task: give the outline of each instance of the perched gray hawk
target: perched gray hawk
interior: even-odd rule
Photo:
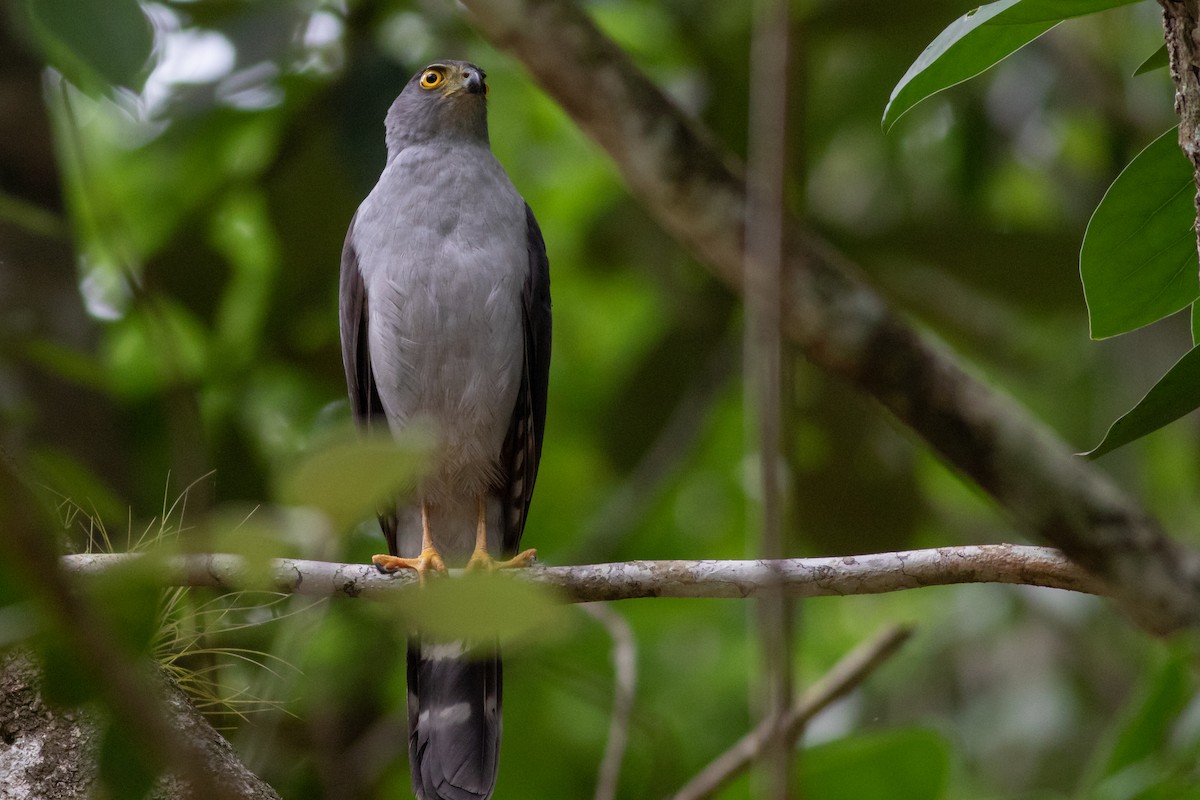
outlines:
[[[386,115],[387,163],[378,182],[350,223],[341,262],[340,315],[343,358],[353,415],[367,429],[385,424],[396,434],[412,423],[433,425],[439,436],[434,466],[416,491],[423,541],[398,541],[397,513],[380,515],[390,554],[372,558],[382,570],[444,571],[447,566],[488,569],[528,564],[536,552],[517,553],[539,465],[544,427],[551,340],[551,313],[548,264],[542,235],[532,213],[489,148],[485,72],[462,61],[442,61],[428,65],[410,79]],[[490,797],[496,777],[501,726],[501,662],[495,650],[469,653],[467,643],[420,641],[413,636],[408,651],[410,758],[414,790],[421,800],[460,800]]]

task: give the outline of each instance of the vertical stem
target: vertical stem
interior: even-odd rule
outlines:
[[[760,455],[759,558],[776,560],[785,556],[782,523],[785,501],[780,470],[782,455],[782,284],[783,208],[786,141],[789,7],[788,0],[758,0],[751,52],[748,178],[745,232],[746,325],[745,338],[747,436]],[[781,589],[767,593],[756,605],[762,658],[761,715],[776,732],[768,737],[762,752],[759,795],[770,800],[787,800],[790,796],[790,744],[781,727],[792,701],[791,658],[791,605]]]

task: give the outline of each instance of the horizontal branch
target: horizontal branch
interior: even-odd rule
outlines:
[[[970,583],[1024,584],[1105,595],[1102,585],[1060,553],[1050,548],[1001,544],[942,548],[851,556],[785,559],[775,562],[756,560],[739,561],[709,560],[639,561],[562,567],[540,566],[514,572],[519,578],[555,588],[573,603],[655,597],[694,598],[754,598],[778,584],[792,597],[804,597],[876,594],[931,586]],[[364,597],[394,592],[417,581],[413,571],[384,574],[371,565],[274,558],[268,564],[269,586],[275,591],[316,596]],[[252,573],[244,557],[225,554],[199,554],[166,558],[161,565],[162,585],[218,588],[232,591],[244,588],[250,575],[263,575],[257,568]],[[63,556],[64,570],[76,574],[98,574],[143,557],[136,554],[83,554]]]
[[[792,217],[785,232],[783,333],[815,364],[877,400],[926,441],[944,460],[975,482],[1032,535],[1055,546],[1112,587],[1112,594],[1142,626],[1159,633],[1200,626],[1200,553],[1165,536],[1158,522],[1099,470],[1081,459],[1053,432],[1012,399],[979,380],[944,347],[919,332],[870,285],[858,267]],[[733,289],[741,292],[747,196],[741,165],[698,123],[684,114],[572,0],[461,0],[480,34],[521,61],[532,76],[586,134],[606,150],[630,189],[663,227]]]

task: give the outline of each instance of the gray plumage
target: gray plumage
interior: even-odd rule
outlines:
[[[354,417],[365,427],[385,425],[395,433],[414,423],[432,424],[439,436],[436,461],[414,500],[425,507],[434,544],[448,566],[462,566],[473,552],[480,497],[485,501],[491,555],[508,558],[517,551],[536,477],[544,428],[551,331],[548,263],[538,223],[490,150],[487,132],[485,73],[467,62],[445,61],[430,65],[412,77],[389,110],[386,120],[387,163],[379,180],[352,220],[343,251],[340,296],[343,359]],[[501,664],[494,647],[475,652],[464,643],[423,643],[412,637],[408,657],[410,753],[414,790],[421,800],[463,800],[490,797],[495,780],[500,736]],[[416,556],[419,548],[399,539],[396,513],[380,517],[391,555]]]

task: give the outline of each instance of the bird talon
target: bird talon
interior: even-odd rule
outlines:
[[[477,550],[473,553],[464,570],[470,572],[481,571],[490,573],[494,571],[529,567],[536,562],[537,549],[529,549],[508,560],[498,561],[485,551]]]
[[[425,548],[417,558],[405,558],[389,555],[380,554],[372,556],[372,562],[380,572],[393,573],[403,569],[412,569],[418,573],[419,582],[423,585],[429,572],[440,573],[446,573],[446,567],[440,554],[435,548]]]

